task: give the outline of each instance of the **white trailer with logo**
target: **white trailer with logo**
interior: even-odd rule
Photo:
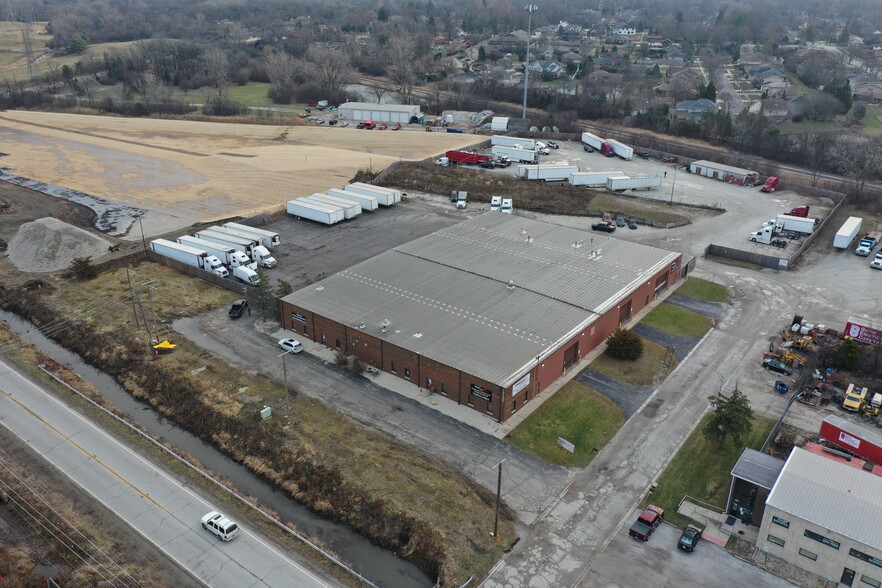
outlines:
[[[307,198],[300,198],[287,202],[287,212],[296,218],[301,219],[306,219],[325,224],[331,225],[344,220],[344,212],[342,208],[309,201]]]
[[[326,194],[360,204],[363,212],[376,210],[379,206],[377,197],[353,192],[348,192],[344,190],[332,188],[328,190]]]
[[[491,146],[515,147],[520,146],[519,148],[534,150],[537,148],[537,141],[534,139],[515,137],[495,135],[491,137]]]
[[[229,272],[215,255],[210,255],[207,251],[163,239],[157,239],[150,242],[150,249],[155,253],[185,264],[189,266],[201,269],[222,277],[229,277]]]
[[[642,175],[640,176],[621,176],[608,178],[607,183],[607,189],[611,191],[618,191],[656,188],[661,186],[662,177],[659,175]]]
[[[571,173],[569,177],[569,183],[574,186],[607,186],[607,180],[611,177],[618,177],[626,175],[621,171],[608,171],[604,172],[583,172]]]
[[[547,182],[558,181],[564,181],[568,180],[570,175],[579,171],[578,166],[560,164],[558,165],[544,165],[526,166],[526,170],[525,179],[530,180],[542,180]]]

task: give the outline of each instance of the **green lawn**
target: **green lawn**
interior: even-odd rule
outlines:
[[[127,49],[139,41],[130,41],[128,42],[118,42],[89,45],[82,54],[72,55],[67,55],[59,57],[51,57],[38,63],[38,68],[41,73],[45,73],[56,67],[60,69],[64,65],[68,65],[74,67],[77,61],[84,61],[87,56],[93,56],[100,59],[108,51],[114,50]],[[26,64],[19,67],[0,72],[0,79],[25,79],[28,75]]]
[[[307,106],[301,103],[286,105],[275,105],[267,96],[270,83],[250,83],[244,86],[230,86],[228,93],[229,98],[246,106],[267,107],[275,107],[301,111]],[[172,91],[172,98],[190,104],[201,105],[205,103],[205,95],[199,90],[190,90],[186,92],[178,87],[174,87]],[[122,89],[120,85],[103,87],[94,93],[96,98],[110,97],[116,99],[122,99]],[[134,96],[133,101],[138,99]]]
[[[622,413],[613,401],[577,381],[570,381],[512,431],[509,440],[512,445],[545,462],[566,466],[583,467],[589,463],[596,454],[595,449],[600,450],[616,433],[624,423]],[[576,450],[571,453],[557,445],[558,436],[574,444]]]
[[[728,298],[728,291],[724,286],[706,280],[690,277],[677,289],[678,293],[701,300],[716,302],[725,302]]]
[[[673,304],[661,303],[646,315],[640,322],[649,326],[674,334],[695,337],[702,337],[713,325],[713,321],[706,317]]]
[[[745,447],[735,445],[730,439],[721,451],[716,445],[708,442],[702,435],[702,429],[710,414],[705,416],[657,481],[657,488],[646,500],[664,508],[667,520],[681,528],[692,521],[675,513],[678,505],[686,495],[719,508],[724,508],[728,489],[730,472]],[[747,446],[759,450],[774,424],[773,420],[755,416],[752,430],[745,440]]]
[[[663,381],[677,365],[677,359],[668,357],[670,354],[666,348],[658,344],[644,339],[644,354],[638,361],[630,361],[615,359],[604,353],[599,356],[590,364],[591,368],[610,377],[635,386],[644,386]],[[667,357],[669,363],[666,368],[663,363]]]
[[[866,110],[866,114],[861,122],[863,130],[876,134],[882,133],[882,107],[878,106],[868,105]]]

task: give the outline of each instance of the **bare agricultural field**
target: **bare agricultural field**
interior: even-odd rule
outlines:
[[[277,209],[290,199],[346,184],[360,169],[382,170],[394,161],[423,159],[450,149],[463,148],[485,139],[467,134],[377,131],[297,125],[289,126],[253,125],[159,119],[134,119],[54,113],[11,111],[0,116],[0,151],[7,154],[1,164],[18,175],[163,214],[165,227],[144,222],[147,234],[159,234],[195,223]]]

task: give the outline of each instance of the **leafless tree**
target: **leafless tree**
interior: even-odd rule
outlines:
[[[289,103],[293,95],[297,84],[298,70],[298,66],[297,62],[289,53],[272,53],[267,57],[266,64],[266,71],[270,81],[271,87],[269,95],[276,103]]]
[[[832,148],[830,154],[834,162],[842,173],[853,180],[854,192],[856,201],[860,202],[864,195],[864,189],[867,182],[871,182],[879,178],[882,173],[882,139],[843,134]]]
[[[386,94],[388,90],[385,86],[381,85],[375,85],[369,87],[369,91],[376,96],[377,102],[378,104],[382,102],[382,97]]]
[[[350,82],[353,74],[353,69],[348,55],[338,49],[332,49],[312,47],[308,52],[304,68],[307,77],[317,85],[323,94],[323,99],[338,103],[345,100],[345,85]]]
[[[226,102],[230,83],[230,65],[226,52],[219,48],[214,47],[205,51],[200,57],[200,65],[201,73],[208,85],[213,91],[213,97],[218,103],[222,103]]]
[[[420,81],[421,75],[415,41],[409,37],[397,37],[389,43],[388,48],[391,64],[387,70],[390,77],[397,86],[398,92],[402,97],[405,103],[411,103],[414,90]]]
[[[794,138],[798,150],[802,156],[802,166],[811,173],[811,185],[816,186],[820,175],[828,161],[829,157],[828,153],[835,140],[833,135],[826,133],[809,132],[798,135]]]

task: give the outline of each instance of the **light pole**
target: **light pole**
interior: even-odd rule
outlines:
[[[528,89],[529,73],[528,68],[530,56],[530,45],[532,38],[531,29],[532,15],[538,8],[538,6],[532,4],[525,7],[525,9],[528,13],[528,37],[527,41],[525,62],[524,69],[524,84],[523,107],[522,117],[525,121],[527,118],[527,101]]]
[[[286,406],[286,423],[289,424],[290,422],[290,410],[289,397],[288,384],[286,364],[286,356],[290,354],[290,351],[286,351],[276,356],[282,358],[283,368],[284,390]]]
[[[676,176],[676,166],[673,166],[673,175],[672,184],[671,195],[669,205],[672,205],[673,201]]]

